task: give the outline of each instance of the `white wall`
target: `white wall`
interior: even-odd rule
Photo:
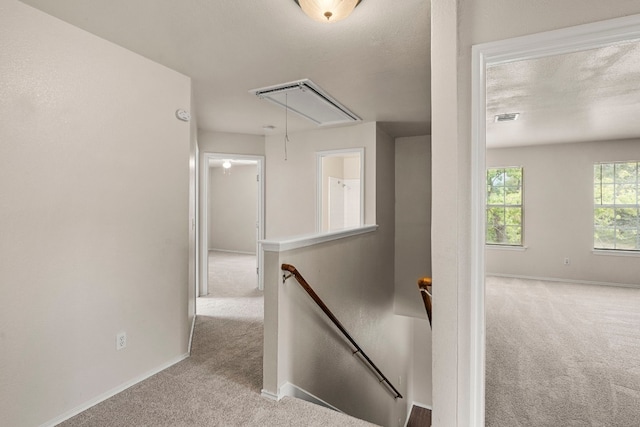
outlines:
[[[197,258],[198,254],[198,245],[196,221],[198,209],[197,192],[199,183],[197,174],[198,158],[197,152],[198,140],[195,100],[192,86],[191,91],[191,100],[190,109],[191,113],[190,128],[190,147],[189,170],[190,179],[189,194],[189,219],[190,223],[189,232],[189,276],[188,297],[189,331],[190,335],[195,326],[196,308],[196,299],[198,292],[199,281],[198,264]]]
[[[344,178],[344,157],[326,157],[322,159],[322,175],[320,184],[322,189],[322,205],[321,209],[322,225],[321,231],[325,231],[329,230],[329,219],[330,215],[329,210],[329,185],[328,183],[329,177],[340,178]]]
[[[407,392],[408,377],[411,369],[412,318],[393,315],[394,193],[394,140],[373,126],[366,125],[374,137],[374,145],[367,144],[367,166],[374,174],[374,182],[366,182],[374,191],[368,200],[375,206],[378,229],[370,233],[317,246],[278,253],[268,252],[265,256],[265,389],[275,394],[289,381],[352,415],[386,426],[402,425],[410,403]],[[283,262],[295,265],[366,352],[406,398],[395,400],[361,362],[354,358],[344,340],[292,278],[283,285],[280,266]],[[284,190],[279,200],[272,197],[273,203],[267,205],[268,217],[279,223],[285,222],[279,217],[292,215],[290,209],[282,208],[290,199]],[[315,163],[314,146],[306,146],[310,155],[297,154],[307,162],[297,166],[303,170]],[[284,168],[282,182],[297,179],[298,168]]]
[[[256,231],[258,190],[256,178],[257,174],[257,165],[234,165],[223,174],[223,168],[210,168],[209,175],[209,244],[209,250],[219,250],[250,253],[255,254],[256,250]]]
[[[419,406],[431,408],[433,403],[432,390],[432,330],[427,319],[412,318],[412,339],[411,343],[412,347],[411,352],[412,356],[411,367],[407,386],[408,390],[407,402],[410,403],[414,402]]]
[[[175,109],[190,107],[190,80],[184,76],[15,1],[9,0],[0,3],[0,115],[0,278],[0,425],[31,426],[49,422],[125,383],[185,357],[189,335],[188,294],[189,181],[190,125],[175,119]],[[127,331],[128,348],[116,352],[115,337],[118,332]]]
[[[351,126],[321,129],[291,134],[288,146],[288,160],[284,159],[283,137],[277,135],[265,137],[266,169],[266,184],[268,188],[266,196],[266,237],[271,238],[291,236],[315,232],[317,203],[316,188],[317,175],[316,164],[316,152],[321,151],[365,147],[365,224],[376,224],[375,197],[375,157],[376,123],[366,123]]]
[[[414,317],[412,324],[413,331],[411,373],[409,377],[408,400],[424,406],[432,406],[431,348],[431,328],[428,322],[424,305],[417,286],[418,278],[431,275],[431,136],[402,137],[395,140],[395,258],[394,262],[395,272],[394,310],[396,314]]]
[[[345,153],[344,155],[334,156],[326,156],[322,158],[322,175],[321,179],[322,197],[322,203],[321,212],[322,220],[321,231],[329,231],[329,220],[331,215],[329,211],[330,207],[329,199],[330,193],[329,178],[348,179],[357,179],[360,184],[361,159],[359,154],[354,155]],[[358,193],[351,193],[351,195],[360,194],[358,190]],[[360,209],[364,208],[360,205]],[[350,157],[345,156],[350,155]]]
[[[417,285],[418,278],[431,275],[431,167],[430,136],[419,136],[417,137],[397,138],[395,142],[395,260],[395,290],[394,309],[397,314],[406,315],[426,319],[426,312]]]
[[[261,156],[265,154],[265,137],[261,135],[240,134],[220,132],[215,132],[199,130],[198,139],[198,144],[201,154],[206,152],[213,153],[222,153],[252,155]]]
[[[605,3],[598,0],[568,0],[561,2],[533,2],[526,0],[478,0],[472,1],[432,2],[432,101],[433,211],[432,225],[433,273],[434,282],[440,285],[434,289],[434,352],[433,356],[434,388],[434,426],[469,426],[470,390],[469,316],[471,259],[469,249],[471,245],[470,231],[471,215],[470,197],[471,133],[471,45],[633,14],[640,13],[640,3],[634,0],[625,0]]]
[[[628,284],[640,284],[640,257],[605,256],[593,254],[593,165],[598,162],[610,162],[640,159],[640,141],[636,140],[592,142],[487,150],[487,167],[515,165],[524,167],[524,239],[525,251],[513,251],[487,248],[485,258],[487,274],[501,274],[522,276]],[[562,264],[565,257],[570,259],[570,265]]]

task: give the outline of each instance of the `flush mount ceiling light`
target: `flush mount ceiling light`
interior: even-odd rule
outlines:
[[[345,123],[351,123],[360,121],[360,118],[322,90],[321,88],[308,79],[304,79],[296,81],[258,89],[251,90],[250,93],[254,94],[260,98],[265,99],[282,107],[289,111],[294,112],[320,126],[335,125]]]
[[[224,160],[223,164],[222,165],[224,169],[228,169],[231,168],[231,164],[230,160]]]
[[[508,122],[517,120],[520,114],[521,113],[505,113],[503,114],[495,115],[494,120],[495,123],[504,122]]]
[[[348,17],[361,0],[294,0],[309,17],[317,21],[324,23],[331,23],[339,21]]]

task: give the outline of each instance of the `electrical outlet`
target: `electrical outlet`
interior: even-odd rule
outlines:
[[[127,342],[126,332],[122,332],[117,334],[116,339],[116,350],[121,350],[125,348],[126,348]]]

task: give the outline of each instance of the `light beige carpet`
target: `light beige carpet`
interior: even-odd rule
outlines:
[[[640,427],[640,289],[486,277],[486,427],[545,426],[554,427],[579,426]]]
[[[262,293],[256,289],[255,268],[255,257],[217,252],[211,252],[210,257],[210,269],[209,296],[198,299],[197,310],[198,314],[191,357],[103,402],[65,422],[63,426],[296,426],[373,426],[369,423],[295,398],[285,398],[278,402],[268,400],[260,396],[262,381],[263,309]]]

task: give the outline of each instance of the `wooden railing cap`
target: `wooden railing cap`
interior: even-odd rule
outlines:
[[[430,286],[432,286],[432,278],[430,277],[423,277],[418,280],[418,287],[420,288]]]

